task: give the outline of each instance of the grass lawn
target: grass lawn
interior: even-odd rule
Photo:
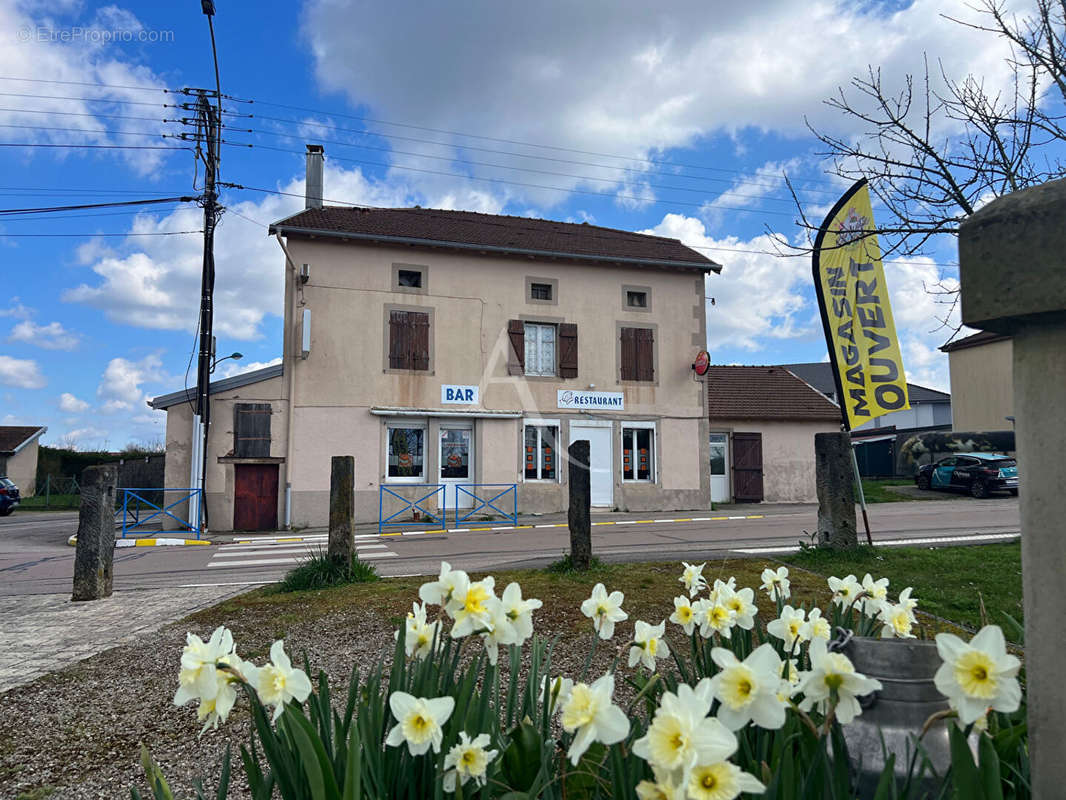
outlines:
[[[72,510],[80,507],[81,496],[77,494],[52,494],[48,496],[42,494],[29,497],[22,498],[16,512],[23,511],[47,511]]]
[[[1020,543],[934,548],[860,548],[856,551],[843,553],[826,550],[812,550],[783,557],[784,562],[827,576],[844,577],[851,572],[861,579],[865,572],[890,579],[890,593],[894,596],[906,586],[912,586],[919,601],[919,609],[975,629],[982,626],[981,604],[982,600],[988,622],[1000,625],[1009,640],[1019,639],[1005,615],[1009,614],[1020,623],[1023,618]]]
[[[862,485],[865,498],[868,504],[877,503],[907,501],[912,499],[886,489],[887,486],[914,486],[914,480],[905,478],[884,478],[880,479],[862,478]]]

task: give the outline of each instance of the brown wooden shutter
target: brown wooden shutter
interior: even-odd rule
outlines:
[[[430,359],[429,330],[430,325],[428,313],[420,312],[408,312],[408,322],[410,333],[410,340],[411,346],[409,358],[410,369],[419,370],[428,370]]]
[[[389,331],[390,338],[389,347],[389,365],[391,369],[410,369],[409,360],[410,348],[408,344],[409,336],[409,330],[407,322],[408,312],[394,310],[390,312]]]
[[[559,336],[559,373],[561,378],[576,378],[578,374],[578,326],[574,323],[560,323],[558,328]]]
[[[635,331],[635,343],[637,380],[646,381],[654,381],[654,333],[652,329],[638,327]]]
[[[522,320],[508,320],[508,334],[510,346],[510,351],[508,355],[508,375],[523,375],[525,371],[524,359],[525,355],[525,348],[524,337],[525,325]]]
[[[733,468],[733,498],[735,502],[763,502],[763,470],[761,433],[750,432],[734,432],[732,436]]]
[[[624,328],[621,328],[621,343],[620,380],[638,380],[635,328]]]
[[[270,456],[272,406],[268,403],[239,403],[234,405],[234,456],[244,458],[265,458]]]

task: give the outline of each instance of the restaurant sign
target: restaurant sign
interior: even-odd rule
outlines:
[[[609,410],[620,411],[624,409],[624,393],[587,391],[557,390],[557,404],[559,409],[601,410]]]

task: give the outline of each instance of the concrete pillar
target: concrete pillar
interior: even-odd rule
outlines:
[[[590,474],[590,442],[586,440],[577,440],[568,447],[568,474],[569,496],[568,523],[570,535],[571,561],[575,569],[586,570],[590,567],[591,557],[591,497]]]
[[[816,483],[818,501],[817,538],[819,544],[837,548],[848,548],[858,546],[855,507],[856,490],[850,438],[850,433],[815,433]]]
[[[328,556],[333,560],[346,564],[350,564],[354,550],[354,497],[355,463],[353,456],[333,456],[331,460],[331,475],[329,517]]]
[[[1066,593],[1061,591],[1062,576],[1066,573],[1066,523],[1062,505],[1066,492],[1066,475],[1061,458],[1066,449],[1066,180],[1058,180],[996,199],[965,221],[960,228],[959,242],[962,320],[967,326],[1013,335],[1013,374],[1017,456],[1019,476],[1028,715],[1030,738],[1032,796],[1038,800],[1061,798],[1066,781],[1066,760],[1062,756],[1062,744],[1066,739],[1066,685],[1062,681],[1062,657],[1066,650]]]
[[[111,596],[113,585],[113,562],[115,542],[115,501],[117,477],[117,466],[111,464],[85,468],[81,478],[81,501],[75,558],[72,600],[77,601],[102,599]]]

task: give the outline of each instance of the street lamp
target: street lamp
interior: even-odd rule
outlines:
[[[243,358],[243,354],[239,352],[234,352],[234,353],[219,359],[213,361],[210,366],[209,370],[210,374],[214,372],[217,365],[223,361],[230,359],[239,360]]]

